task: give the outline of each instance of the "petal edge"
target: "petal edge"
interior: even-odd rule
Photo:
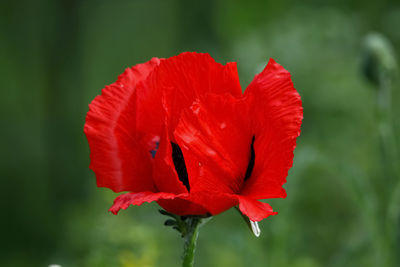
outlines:
[[[115,199],[113,204],[110,208],[109,211],[113,213],[115,215],[119,212],[120,208],[125,210],[131,205],[135,205],[139,206],[145,202],[149,202],[148,203],[162,199],[173,199],[180,196],[181,195],[177,195],[170,193],[160,192],[156,193],[152,192],[141,192],[137,193],[128,193],[120,195]]]

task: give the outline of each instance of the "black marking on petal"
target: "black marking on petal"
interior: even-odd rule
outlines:
[[[248,166],[246,172],[244,180],[247,181],[245,180],[249,179],[252,173],[254,167],[255,159],[255,153],[254,146],[255,136],[252,137],[251,149],[250,158]]]
[[[190,191],[190,187],[189,183],[187,170],[184,159],[182,151],[178,144],[171,142],[172,150],[172,157],[175,168],[176,171],[179,179],[186,187],[188,191]]]

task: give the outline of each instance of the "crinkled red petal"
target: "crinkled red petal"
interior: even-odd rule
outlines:
[[[255,136],[254,148],[255,152],[255,162],[253,171],[251,177],[247,180],[244,188],[241,194],[250,196],[254,199],[260,199],[280,197],[285,197],[286,193],[282,186],[286,181],[287,174],[293,163],[293,152],[296,145],[296,139],[300,133],[300,128],[303,116],[303,111],[300,97],[291,80],[290,73],[272,59],[270,59],[269,63],[263,71],[256,76],[245,92],[245,96],[251,107],[250,116],[253,124],[252,126]]]
[[[169,122],[169,134],[173,141],[173,132],[179,120],[182,110],[191,106],[196,99],[200,99],[208,93],[223,94],[228,93],[234,96],[241,96],[241,89],[237,72],[236,63],[228,63],[225,65],[215,62],[209,54],[205,54],[189,52],[185,52],[177,56],[163,60],[160,65],[149,77],[147,81],[148,86],[152,88],[151,92],[145,97],[141,98],[141,112],[148,114],[150,117],[143,118],[151,121],[151,125],[147,122],[138,122],[144,126],[143,130],[150,132],[154,131],[155,125],[162,125],[164,122],[163,118],[153,113],[154,106],[163,106],[161,96],[165,97],[165,102],[167,109],[167,115]]]
[[[239,203],[239,208],[242,213],[247,216],[250,220],[255,221],[260,221],[272,215],[275,215],[279,213],[273,211],[272,207],[267,203],[264,203],[248,197],[241,196],[237,196]]]
[[[206,192],[196,192],[190,194],[189,199],[191,202],[200,204],[206,208],[211,215],[216,215],[238,205],[241,212],[248,217],[253,221],[260,221],[272,215],[276,215],[278,212],[273,212],[272,208],[269,204],[261,202],[252,198],[235,194],[222,193],[214,192],[216,193]]]
[[[228,94],[222,95],[212,95],[210,94],[202,101],[194,103],[191,107],[183,112],[181,119],[175,131],[175,137],[183,152],[187,166],[191,188],[191,192],[203,191],[212,192],[235,193],[239,192],[244,181],[246,171],[250,158],[252,136],[249,128],[248,115],[248,108],[245,102]]]
[[[119,76],[118,81],[111,85],[104,88],[101,95],[96,97],[89,106],[89,112],[87,113],[84,131],[88,140],[91,152],[91,161],[90,168],[95,172],[97,180],[98,187],[107,187],[117,192],[122,191],[131,191],[135,192],[146,191],[153,191],[154,187],[151,177],[152,166],[150,153],[152,136],[147,135],[137,130],[136,117],[140,115],[142,120],[147,114],[137,114],[137,97],[144,93],[145,88],[138,90],[138,87],[154,69],[159,64],[160,60],[155,58],[148,62],[127,69],[123,74]],[[154,109],[153,113],[159,115],[161,111]]]
[[[163,133],[162,133],[158,150],[154,159],[153,170],[153,179],[158,191],[165,192],[176,193],[174,194],[186,193],[188,192],[186,188],[183,184],[179,179],[173,163],[172,154],[171,142],[169,137],[168,128],[168,123],[165,117],[165,128]]]
[[[120,195],[114,200],[114,203],[109,210],[110,211],[114,214],[118,213],[120,209],[126,209],[131,205],[135,205],[139,206],[145,202],[149,202],[148,203],[162,199],[172,199],[185,195],[178,195],[170,193],[160,192],[156,193],[152,192],[145,191],[147,192],[132,193],[128,193]]]
[[[148,192],[130,193],[126,193],[119,196],[115,199],[113,204],[109,211],[116,215],[121,209],[127,209],[131,205],[135,205],[139,206],[145,202],[149,203],[155,201],[163,208],[167,211],[171,213],[183,216],[186,215],[206,215],[210,213],[200,204],[197,204],[189,200],[189,195],[186,193],[180,194],[176,194],[163,192],[159,192],[155,193],[146,191]]]

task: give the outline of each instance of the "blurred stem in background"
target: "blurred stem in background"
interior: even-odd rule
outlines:
[[[392,99],[392,86],[397,70],[397,65],[393,49],[389,41],[382,35],[375,33],[368,34],[364,41],[364,54],[363,71],[366,78],[376,87],[377,93],[376,112],[377,110],[377,120],[381,149],[381,157],[384,170],[383,174],[385,178],[383,181],[387,190],[387,203],[382,203],[381,208],[386,207],[383,220],[383,225],[376,223],[376,231],[381,233],[378,255],[378,259],[383,259],[382,266],[399,266],[400,262],[396,252],[400,248],[399,239],[400,192],[400,179],[398,149],[394,132],[391,103]],[[379,214],[375,214],[378,221],[379,219]]]

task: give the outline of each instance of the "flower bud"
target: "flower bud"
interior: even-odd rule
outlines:
[[[363,41],[363,47],[362,70],[364,75],[366,79],[375,84],[378,85],[382,83],[382,79],[392,79],[396,73],[397,67],[394,50],[391,44],[387,38],[381,34],[377,33],[369,33]]]

